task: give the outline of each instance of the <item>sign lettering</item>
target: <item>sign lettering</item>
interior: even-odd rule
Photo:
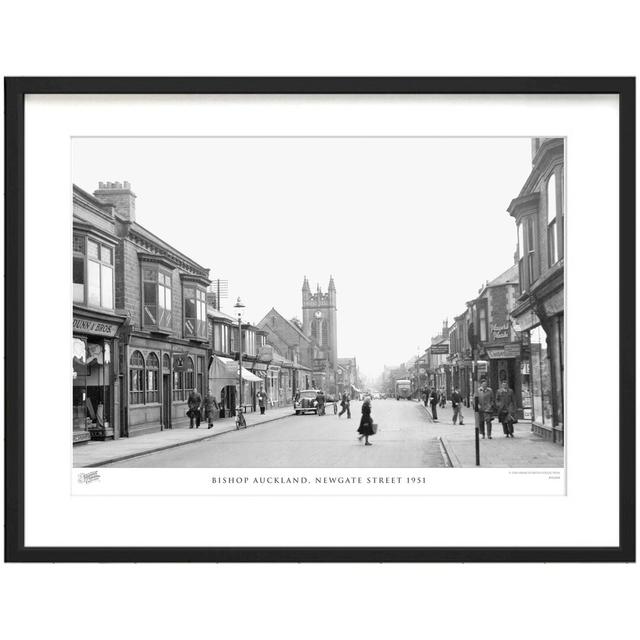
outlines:
[[[117,326],[112,324],[90,320],[86,319],[74,318],[72,323],[73,331],[77,331],[88,334],[104,336],[115,336],[117,330]]]

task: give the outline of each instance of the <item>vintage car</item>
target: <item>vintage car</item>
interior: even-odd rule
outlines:
[[[317,413],[318,410],[316,397],[317,399],[318,390],[309,389],[299,391],[298,399],[294,403],[294,408],[296,415],[308,413]]]

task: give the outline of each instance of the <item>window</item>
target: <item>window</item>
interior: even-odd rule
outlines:
[[[558,250],[559,240],[557,218],[556,183],[555,174],[552,174],[547,183],[547,230],[548,252],[548,263],[550,267],[556,263],[559,259]]]
[[[518,259],[520,289],[522,293],[527,290],[524,257],[525,251],[523,229],[524,224],[522,221],[517,224]]]
[[[79,234],[74,234],[73,241],[73,301],[107,309],[114,309],[113,294],[113,248]]]
[[[184,376],[182,368],[182,358],[175,357],[174,360],[173,383],[173,401],[179,401],[184,399]]]
[[[80,235],[74,234],[73,239],[73,302],[84,303],[85,299],[85,237]]]
[[[131,356],[130,361],[130,375],[129,380],[130,402],[132,404],[144,404],[144,359],[142,355],[139,351],[134,351]]]
[[[199,287],[191,286],[185,286],[183,290],[184,296],[184,337],[206,338],[206,294],[205,290]]]
[[[527,220],[527,258],[528,286],[529,286],[536,280],[537,276],[535,269],[535,218],[531,215]]]
[[[159,377],[159,362],[158,358],[154,353],[150,353],[146,361],[146,403],[155,403],[159,401],[158,381]]]
[[[488,339],[487,314],[487,300],[482,300],[479,304],[478,313],[479,335],[479,341],[485,343]]]
[[[171,367],[171,363],[170,358],[168,354],[164,354],[163,357],[163,371],[170,371]]]
[[[184,373],[184,383],[185,395],[187,395],[190,391],[194,389],[195,385],[194,376],[194,363],[192,357],[187,357],[186,362],[186,369]]]
[[[216,323],[214,325],[214,351],[225,353],[229,353],[228,336],[228,329],[227,325]]]
[[[164,271],[153,265],[151,266],[144,266],[142,270],[143,281],[142,285],[143,293],[143,326],[152,328],[171,329],[172,313],[172,304],[171,300],[172,290],[172,283],[170,273]]]

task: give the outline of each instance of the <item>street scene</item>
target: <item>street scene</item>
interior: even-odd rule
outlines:
[[[564,141],[559,138],[493,139],[203,140],[80,140],[74,143],[73,225],[72,434],[74,467],[108,466],[150,468],[355,468],[564,467]],[[375,216],[390,206],[406,211],[406,218]],[[130,175],[131,181],[104,181],[114,173]],[[457,181],[474,187],[453,196]],[[249,190],[241,179],[249,173],[256,181]],[[351,214],[354,207],[372,212],[371,217]]]

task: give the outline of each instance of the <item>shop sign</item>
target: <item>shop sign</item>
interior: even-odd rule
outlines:
[[[530,409],[524,409],[523,412],[523,418],[526,420],[531,420],[532,418],[532,410]]]
[[[449,354],[449,345],[447,344],[439,344],[437,345],[432,345],[430,348],[431,354],[435,355],[444,354]]]
[[[91,335],[95,335],[107,337],[114,337],[119,326],[108,323],[86,319],[77,318],[73,318],[73,331]]]
[[[486,351],[490,359],[497,359],[514,358],[520,355],[520,344],[506,344],[503,348],[495,349],[490,349]]]
[[[493,340],[508,339],[509,337],[509,324],[505,323],[503,324],[491,324],[490,327],[491,333],[492,331]]]

